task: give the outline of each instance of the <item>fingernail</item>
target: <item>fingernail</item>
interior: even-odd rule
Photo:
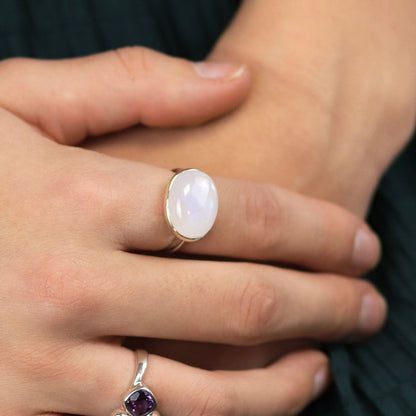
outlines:
[[[353,253],[353,263],[355,268],[360,271],[364,270],[368,270],[376,265],[379,259],[380,255],[380,245],[379,241],[377,237],[368,227],[362,227],[358,229],[355,237]]]
[[[315,374],[313,392],[313,399],[315,399],[321,395],[327,388],[330,382],[330,375],[328,367],[327,366],[323,368],[322,368]]]
[[[203,78],[217,80],[233,80],[238,78],[242,76],[246,69],[246,65],[238,65],[230,63],[214,62],[199,62],[193,63],[195,69],[198,75]]]
[[[376,294],[368,294],[363,296],[359,320],[359,336],[368,336],[373,334],[379,330],[382,326],[385,320],[386,315],[387,311],[387,303],[385,299],[380,295]]]

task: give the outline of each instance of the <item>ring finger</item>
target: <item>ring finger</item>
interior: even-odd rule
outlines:
[[[329,381],[328,359],[320,352],[311,350],[292,353],[271,364],[266,368],[241,371],[218,371],[212,372],[195,368],[155,355],[150,355],[147,369],[144,378],[144,385],[151,389],[158,401],[158,409],[163,416],[179,416],[184,414],[210,416],[217,416],[233,414],[243,416],[294,415],[324,390]],[[69,394],[59,404],[59,411],[63,413],[97,416],[110,415],[115,409],[119,408],[136,372],[135,354],[124,348],[90,345],[87,352],[83,349],[83,356],[75,367],[86,366],[82,376],[82,382],[76,382],[78,377],[67,379],[67,390],[71,392],[72,400],[68,400]]]
[[[306,337],[328,341],[351,335],[360,336],[369,336],[379,329],[385,318],[386,307],[382,298],[370,284],[362,280],[332,275],[324,275],[288,270],[270,266],[241,263],[158,258],[121,252],[117,252],[100,260],[98,271],[90,279],[89,289],[83,288],[76,303],[91,304],[89,300],[81,302],[83,298],[95,299],[89,318],[83,305],[83,319],[76,323],[87,336],[132,336],[223,343],[235,345],[252,345],[279,339]]]

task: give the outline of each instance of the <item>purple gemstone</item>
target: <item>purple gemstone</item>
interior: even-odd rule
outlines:
[[[150,391],[146,389],[142,388],[135,391],[130,394],[125,401],[126,408],[131,415],[136,416],[144,416],[150,413],[155,410],[156,406],[156,401],[154,397]]]

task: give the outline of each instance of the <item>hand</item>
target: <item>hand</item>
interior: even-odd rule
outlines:
[[[416,3],[412,0],[398,0],[392,8],[389,0],[372,1],[350,0],[346,1],[317,0],[311,5],[309,0],[257,1],[246,0],[236,18],[212,52],[211,60],[232,59],[247,63],[253,75],[253,86],[249,98],[235,113],[201,127],[159,131],[138,129],[115,135],[88,145],[93,149],[114,155],[168,167],[177,166],[197,166],[211,173],[275,183],[306,194],[334,201],[363,216],[381,175],[410,137],[416,112],[416,55],[414,18],[416,11]]]
[[[0,337],[0,409],[6,414],[66,414],[105,415],[118,407],[135,371],[133,351],[120,346],[119,337],[135,336],[242,345],[253,345],[284,338],[305,337],[330,341],[348,335],[368,336],[379,328],[385,316],[384,302],[369,283],[336,274],[309,273],[250,263],[164,258],[149,255],[167,246],[173,237],[162,216],[163,194],[172,172],[147,165],[119,160],[75,147],[64,146],[46,139],[42,130],[46,125],[48,135],[63,143],[80,140],[85,132],[104,128],[111,131],[120,127],[120,118],[111,115],[130,112],[126,124],[143,120],[147,110],[138,104],[154,98],[154,106],[169,115],[163,94],[156,95],[150,90],[134,90],[145,84],[122,77],[111,77],[117,88],[98,88],[115,63],[113,53],[57,63],[36,63],[28,60],[5,62],[3,68],[22,75],[33,68],[22,92],[22,108],[13,112],[0,109],[0,174],[3,179],[0,197],[1,330]],[[360,219],[331,204],[310,199],[273,186],[216,178],[221,204],[217,223],[209,236],[189,249],[194,253],[242,257],[251,246],[251,258],[313,266],[318,256],[326,258],[323,269],[347,273],[372,266],[378,255],[377,241]],[[160,412],[167,416],[186,413],[263,415],[284,414],[300,409],[324,389],[328,381],[327,358],[318,351],[310,350],[289,354],[266,368],[241,372],[208,372],[151,354],[146,382],[160,400]],[[223,94],[235,95],[239,85],[223,85],[211,80],[210,100],[214,101]],[[165,72],[159,83],[168,82],[170,94],[178,86],[209,81],[191,78],[176,79]],[[356,263],[356,241],[370,256]],[[164,66],[178,64],[189,70],[189,64],[164,58]],[[200,96],[181,94],[179,100],[201,100]],[[98,76],[83,77],[95,68],[101,68]],[[31,125],[42,113],[43,118],[36,128]],[[145,74],[150,84],[156,71]],[[316,236],[312,252],[309,236]],[[183,112],[181,101],[173,111]],[[41,86],[44,99],[35,93]],[[66,94],[50,94],[65,88]],[[275,384],[283,386],[276,395]],[[256,205],[265,198],[268,205]],[[182,113],[183,124],[190,120]],[[239,248],[234,241],[246,242]],[[246,81],[234,78],[232,84]],[[150,252],[142,256],[131,252]],[[142,75],[137,65],[137,80]],[[89,94],[79,95],[89,87]],[[35,118],[24,121],[29,114]]]
[[[409,138],[414,125],[416,82],[412,72],[416,64],[416,48],[412,47],[416,28],[413,21],[416,4],[410,0],[399,0],[393,9],[387,0],[376,2],[352,0],[346,3],[320,0],[312,7],[307,0],[287,0],[276,2],[247,0],[228,30],[220,40],[210,55],[211,60],[233,59],[248,63],[253,76],[253,86],[249,97],[238,110],[227,116],[205,125],[186,129],[151,130],[140,127],[88,142],[87,147],[115,156],[155,164],[164,167],[195,166],[211,173],[270,182],[338,203],[364,216],[379,178]],[[253,349],[234,349],[200,345],[178,344],[150,341],[151,347],[161,353],[209,368],[242,368],[267,364],[281,353],[280,348],[273,343]],[[284,352],[293,345],[284,345]]]

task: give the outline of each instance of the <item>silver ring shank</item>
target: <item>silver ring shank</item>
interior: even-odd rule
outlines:
[[[144,374],[147,368],[148,362],[148,352],[144,350],[137,350],[137,373],[134,380],[132,387],[143,386],[143,380]]]
[[[135,375],[134,380],[129,390],[125,395],[122,407],[112,413],[112,416],[151,416],[155,413],[157,406],[157,401],[150,389],[143,385],[143,379],[148,363],[148,352],[144,350],[137,350],[136,355],[137,371]],[[160,415],[156,412],[158,416]]]

